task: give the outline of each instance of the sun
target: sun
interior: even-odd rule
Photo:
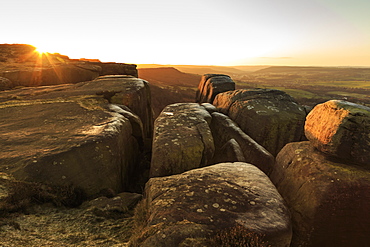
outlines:
[[[49,52],[46,51],[48,50],[42,47],[38,46],[37,46],[35,51],[41,55]]]

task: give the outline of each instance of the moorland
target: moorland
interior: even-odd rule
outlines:
[[[287,66],[236,66],[232,67],[222,66],[200,66],[170,65],[168,66],[151,64],[153,65],[138,65],[138,69],[139,77],[149,81],[151,85],[153,106],[156,116],[163,107],[171,103],[182,102],[194,102],[195,93],[201,77],[204,73],[216,73],[229,75],[236,83],[236,88],[240,89],[257,88],[272,88],[284,91],[296,99],[300,104],[312,107],[317,104],[333,99],[340,99],[368,106],[370,105],[370,68],[362,67],[309,67]]]

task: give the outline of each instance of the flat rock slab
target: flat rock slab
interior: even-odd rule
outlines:
[[[247,90],[238,90],[221,93],[217,95],[213,103],[221,112],[229,116],[232,120],[236,122],[244,132],[269,151],[272,155],[276,156],[283,146],[290,142],[302,140],[304,133],[304,125],[306,113],[303,107],[298,105],[291,96],[282,91],[269,89],[251,89]]]
[[[292,232],[289,212],[285,206],[283,200],[267,176],[253,165],[239,162],[233,163],[224,163],[193,170],[177,175],[158,178],[151,178],[146,185],[144,203],[149,213],[146,225],[137,239],[130,242],[138,241],[138,246],[189,246],[184,244],[190,242],[199,244],[190,246],[215,246],[211,240],[217,231],[239,226],[257,234],[264,235],[264,240],[268,241],[272,246],[289,246]]]
[[[293,232],[292,246],[344,246],[367,246],[369,242],[370,230],[370,172],[362,167],[344,164],[339,160],[331,160],[330,157],[318,151],[308,142],[297,142],[286,145],[277,156],[273,172],[270,177],[285,200],[292,214]]]
[[[318,105],[308,114],[305,126],[305,133],[311,144],[321,151],[327,154],[338,157],[365,165],[370,170],[370,108],[349,102],[336,100],[332,100]]]
[[[167,106],[155,121],[153,142],[152,159],[150,171],[150,177],[165,176],[182,173],[182,172],[208,165],[214,154],[214,144],[212,134],[209,125],[211,120],[211,116],[205,108],[196,103],[180,103]]]
[[[89,195],[93,195],[104,189],[112,189],[117,192],[122,190],[126,186],[138,156],[139,137],[133,135],[133,123],[140,121],[128,107],[124,108],[109,103],[110,99],[106,94],[111,92],[110,97],[121,94],[122,104],[127,103],[124,92],[130,95],[145,89],[141,80],[134,78],[138,83],[134,83],[130,77],[127,82],[123,79],[109,82],[101,81],[85,82],[72,85],[66,85],[32,88],[27,88],[10,91],[5,91],[0,94],[0,171],[13,174],[17,179],[31,181],[65,185],[71,184],[81,188]]]

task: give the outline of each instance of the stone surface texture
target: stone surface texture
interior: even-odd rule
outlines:
[[[305,125],[305,134],[312,145],[324,153],[364,165],[370,168],[370,108],[345,101],[332,100],[316,106],[308,115]]]
[[[298,105],[291,96],[282,91],[270,89],[242,89],[218,94],[213,103],[221,112],[229,116],[232,120],[236,122],[243,131],[258,143],[268,150],[274,157],[287,143],[302,140],[304,131],[304,125],[306,114],[304,108]]]
[[[145,81],[132,77],[120,77],[108,79],[104,78],[93,81],[54,86],[27,88],[5,91],[0,94],[0,134],[1,138],[0,147],[0,171],[12,174],[18,179],[22,180],[48,183],[62,185],[73,185],[81,188],[89,195],[97,194],[104,189],[111,189],[118,193],[127,187],[131,176],[135,168],[141,146],[145,137],[141,133],[147,133],[140,126],[150,127],[150,122],[144,122],[151,118],[139,110],[144,109],[149,112],[147,108],[150,101],[144,97],[150,93]],[[142,98],[143,107],[136,102],[138,98]],[[122,107],[110,102],[121,103]]]
[[[199,103],[213,103],[213,101],[216,95],[223,92],[235,90],[235,83],[228,75],[218,74],[206,74],[202,76],[200,83],[199,82],[198,89],[196,95],[196,102]]]
[[[213,246],[209,240],[218,230],[225,229],[239,225],[253,232],[264,235],[264,239],[272,246],[289,246],[292,234],[289,211],[285,206],[283,200],[267,176],[252,164],[237,162],[235,163],[224,163],[193,170],[177,175],[150,179],[145,188],[145,204],[149,213],[146,226],[142,231],[140,236],[136,239],[138,246],[189,246],[185,243],[198,243],[190,246]]]
[[[212,116],[211,127],[215,145],[215,154],[211,163],[215,164],[225,162],[242,161],[253,164],[267,174],[269,174],[274,164],[274,157],[269,152],[241,130],[230,118],[223,114],[218,112],[214,112],[210,115]]]
[[[180,103],[167,106],[155,121],[152,152],[152,157],[150,173],[150,177],[164,176],[182,173],[182,172],[208,165],[214,154],[214,144],[212,134],[209,125],[211,121],[211,116],[205,108],[196,103]]]
[[[359,246],[365,246],[369,243],[370,229],[370,171],[358,166],[344,164],[342,159],[334,160],[316,149],[308,142],[288,143],[277,156],[273,172],[270,177],[285,200],[292,214],[293,232],[292,246]]]

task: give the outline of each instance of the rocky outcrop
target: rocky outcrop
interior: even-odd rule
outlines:
[[[17,68],[9,69],[4,71],[0,71],[0,76],[7,78],[11,80],[15,86],[41,86],[74,83],[92,80],[93,79],[99,76],[99,70],[101,68],[85,64],[63,64],[59,63],[54,65],[35,67],[31,67]]]
[[[151,96],[149,84],[147,81],[135,78],[136,77],[125,75],[109,75],[107,76],[103,76],[96,78],[92,83],[85,83],[82,89],[89,91],[90,88],[96,92],[96,94],[101,95],[111,103],[113,104],[124,105],[133,111],[141,120],[143,125],[144,136],[148,139],[152,139],[153,127],[153,118],[151,104]]]
[[[319,105],[318,105],[308,114],[305,126],[305,133],[312,145],[322,152],[337,157],[368,166],[370,165],[370,108],[345,101],[332,100]]]
[[[203,75],[200,82],[198,86],[198,89],[196,95],[196,102],[199,103],[213,103],[214,98],[215,100],[216,95],[223,92],[235,90],[235,83],[228,75],[218,74],[206,74],[204,75]]]
[[[268,89],[251,89],[249,90],[238,90],[221,93],[217,95],[213,103],[221,112],[227,115],[240,126],[242,130],[271,153],[275,156],[286,143],[303,140],[303,131],[306,114],[304,108],[296,104],[293,98],[283,91]]]
[[[274,157],[264,148],[242,131],[230,118],[223,114],[218,112],[213,112],[212,114],[211,128],[215,145],[215,154],[211,163],[215,164],[225,162],[241,161],[253,164],[267,174],[269,174],[274,164]]]
[[[201,167],[208,165],[214,154],[214,144],[212,134],[209,125],[211,117],[207,110],[198,104],[194,103],[180,103],[167,106],[155,121],[154,128],[152,155],[152,159],[150,171],[150,177],[164,176],[181,173],[185,171]]]
[[[146,196],[141,206],[141,212],[147,212],[147,217],[142,218],[140,223],[143,225],[143,229],[136,229],[129,246],[183,246],[221,246],[229,240],[235,246],[239,246],[242,241],[247,242],[246,234],[237,239],[238,232],[233,234],[231,229],[235,228],[241,231],[254,233],[259,235],[272,246],[289,246],[291,238],[291,224],[288,210],[285,206],[283,200],[267,176],[253,165],[239,162],[235,163],[225,163],[202,168],[167,177],[157,178],[151,178],[146,185],[145,192]],[[215,242],[215,235],[222,230],[230,231],[221,242]]]
[[[144,128],[150,129],[150,117],[139,110],[145,107],[146,113],[150,112],[150,99],[144,97],[150,94],[146,82],[133,77],[103,78],[93,81],[64,85],[44,87],[27,88],[5,91],[0,94],[0,134],[1,138],[0,149],[0,171],[12,174],[18,179],[35,182],[49,183],[55,185],[71,185],[81,188],[89,195],[97,194],[104,189],[110,189],[116,192],[126,189],[135,170],[140,148],[143,148],[143,140],[150,135]],[[139,107],[140,102],[145,105]],[[137,102],[140,97],[141,101]]]
[[[0,44],[0,77],[8,78],[12,83],[12,87],[21,86],[38,86],[53,85],[75,83],[92,80],[101,75],[129,75],[137,77],[136,65],[120,63],[104,63],[97,61],[90,61],[86,59],[69,59],[69,57],[56,53],[52,54],[48,53],[39,54],[32,45],[15,45]],[[1,83],[0,88],[1,91]]]
[[[370,182],[370,171],[360,167],[344,164],[339,160],[335,160],[317,150],[308,142],[299,142],[286,145],[277,156],[271,179],[286,202],[291,211],[294,231],[292,246],[359,246],[365,246],[369,243],[370,227]]]
[[[134,64],[117,63],[111,62],[88,62],[88,64],[100,67],[101,68],[100,73],[99,71],[100,76],[107,75],[130,75],[136,77],[138,77],[138,72],[136,68],[137,66]]]

